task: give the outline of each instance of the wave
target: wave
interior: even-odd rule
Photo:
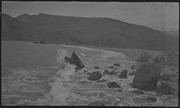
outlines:
[[[49,85],[51,88],[51,89],[48,94],[46,94],[45,98],[41,99],[38,100],[38,104],[42,104],[55,105],[67,105],[66,100],[67,97],[69,97],[71,88],[72,86],[69,85],[64,83],[65,82],[67,82],[70,78],[70,76],[75,74],[75,66],[67,63],[64,61],[64,57],[67,56],[69,56],[69,52],[63,49],[58,49],[57,54],[57,61],[59,68],[55,75],[53,79],[55,80],[51,83],[49,83]]]

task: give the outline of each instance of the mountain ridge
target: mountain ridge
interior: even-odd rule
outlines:
[[[30,15],[26,14],[20,15],[14,18],[12,17],[15,21],[8,21],[13,24],[5,22],[7,16],[5,16],[3,21],[4,25],[9,25],[2,28],[4,33],[2,37],[18,37],[11,40],[18,40],[20,36],[22,38],[20,40],[29,41],[35,41],[41,39],[49,43],[62,44],[76,44],[83,45],[104,46],[108,47],[127,48],[133,48],[162,50],[172,44],[177,44],[177,38],[171,37],[161,32],[148,27],[139,25],[131,24],[125,22],[110,18],[96,18],[72,17],[66,16],[50,15],[42,13],[36,15]],[[16,24],[19,34],[15,34],[17,36],[8,36],[7,33],[14,34],[13,30],[7,32],[6,29],[8,29]]]

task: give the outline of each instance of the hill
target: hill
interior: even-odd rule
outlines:
[[[121,21],[109,18],[92,18],[74,17],[62,16],[50,15],[41,13],[37,15],[30,15],[24,14],[14,18],[4,14],[2,16],[2,21],[3,25],[2,28],[3,34],[2,38],[8,40],[13,40],[36,41],[41,39],[50,43],[60,44],[83,45],[88,45],[101,47],[101,46],[105,47],[126,48],[135,48],[146,49],[159,50],[163,50],[168,47],[173,45],[178,44],[178,38],[170,36],[159,31],[143,26],[126,23]]]

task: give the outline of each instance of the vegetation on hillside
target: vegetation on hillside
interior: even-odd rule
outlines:
[[[42,13],[37,15],[30,15],[24,14],[14,18],[8,15],[2,14],[2,39],[7,40],[12,40],[33,41],[37,41],[40,39],[45,41],[49,43],[58,44],[82,45],[87,45],[101,47],[126,48],[147,49],[160,50],[164,50],[168,46],[172,45],[177,44],[178,39],[175,37],[169,36],[159,31],[143,26],[136,25],[127,23],[117,20],[109,18],[89,18],[75,17],[59,16],[43,14]]]

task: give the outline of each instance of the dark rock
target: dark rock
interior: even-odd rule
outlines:
[[[136,71],[133,81],[131,84],[132,87],[137,88],[141,90],[155,90],[157,86],[158,80],[160,75],[161,69],[156,65],[152,63],[147,63],[142,65],[136,70]]]
[[[104,70],[103,74],[109,75],[110,72],[108,70]]]
[[[119,74],[119,78],[127,78],[127,70],[124,70]]]
[[[76,52],[72,52],[72,54],[71,58],[65,57],[64,58],[66,62],[72,64],[76,66],[76,70],[79,70],[85,67],[82,63],[78,56],[74,53]]]
[[[128,75],[133,76],[131,75],[135,75],[136,71],[131,71],[133,72],[128,73]]]
[[[108,88],[120,88],[122,87],[115,82],[108,82],[107,85]]]
[[[93,73],[88,73],[89,77],[87,79],[91,81],[95,81],[101,79],[102,78],[102,74],[99,72],[91,72]]]
[[[111,68],[115,68],[112,66],[108,67]]]
[[[132,64],[131,69],[133,69],[133,70],[137,68],[134,64],[133,66]]]
[[[111,72],[107,70],[104,70],[103,74],[110,75],[116,75],[117,73],[115,71],[111,71]]]
[[[114,71],[112,71],[108,74],[111,75],[115,75],[118,74]]]
[[[105,106],[105,103],[102,101],[98,101],[96,100],[91,102],[87,105],[90,106]]]
[[[157,86],[156,92],[162,94],[166,95],[171,94],[171,87],[167,84],[162,82],[162,83],[158,88]]]
[[[144,94],[144,92],[140,90],[136,90],[132,91],[134,94]]]
[[[116,63],[112,66],[122,66],[118,63]]]
[[[94,66],[94,69],[100,69],[100,67],[96,66]]]
[[[151,96],[147,97],[147,101],[150,102],[157,102],[157,101],[156,97],[149,97]]]

